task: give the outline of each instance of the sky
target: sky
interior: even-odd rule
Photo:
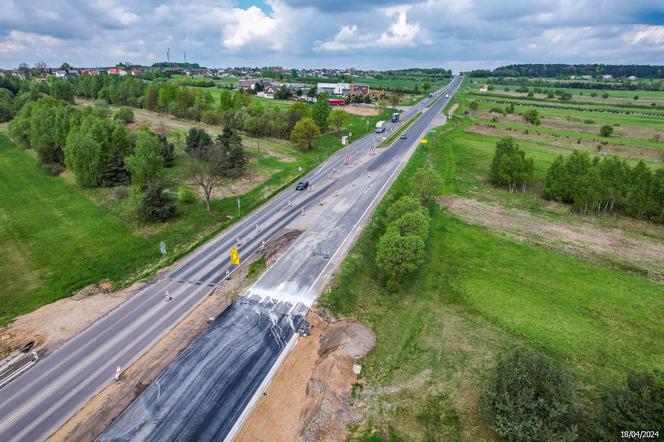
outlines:
[[[73,66],[112,66],[121,61],[147,65],[164,60],[169,47],[172,61],[183,61],[185,50],[189,61],[210,67],[261,66],[395,69],[410,67],[446,67],[456,71],[477,68],[490,68],[513,63],[571,63],[664,64],[664,1],[660,0],[453,0],[145,0],[2,0],[0,8],[0,68],[16,68],[22,61],[31,65],[44,60],[50,67],[59,67],[64,61]]]

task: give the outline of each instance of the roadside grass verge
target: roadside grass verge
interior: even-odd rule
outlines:
[[[441,402],[442,413],[450,418],[439,429],[449,440],[497,439],[479,416],[478,400],[497,353],[514,345],[532,346],[557,359],[575,375],[583,401],[590,407],[599,386],[621,384],[629,370],[664,369],[664,326],[659,318],[664,310],[662,286],[643,277],[606,266],[592,263],[555,251],[508,239],[484,228],[467,224],[433,203],[430,207],[432,218],[425,263],[403,283],[400,291],[394,295],[386,291],[374,262],[375,246],[382,231],[385,209],[399,196],[408,191],[411,175],[429,159],[443,177],[443,194],[454,195],[483,190],[477,176],[490,160],[493,150],[468,143],[459,118],[453,118],[451,127],[439,129],[433,144],[420,146],[383,201],[341,268],[331,290],[320,301],[337,314],[354,316],[371,326],[377,337],[376,347],[362,362],[366,384],[357,396],[365,420],[353,428],[353,438],[369,433],[369,429],[378,429],[380,434],[419,440],[430,437],[420,417],[432,398],[441,395],[449,399]],[[531,199],[531,210],[538,211],[539,203]],[[529,196],[521,196],[526,205]]]

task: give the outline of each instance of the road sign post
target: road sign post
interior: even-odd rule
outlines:
[[[162,255],[162,259],[164,259],[165,258],[167,253],[165,241],[161,241],[160,244],[160,251]]]
[[[241,216],[241,207],[240,198],[238,195],[237,200],[238,217],[238,220]]]

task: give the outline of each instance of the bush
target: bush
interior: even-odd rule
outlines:
[[[221,122],[221,118],[220,113],[214,110],[206,110],[208,111],[203,111],[201,114],[201,119],[200,117],[201,122],[212,125],[219,125]]]
[[[612,135],[614,131],[613,127],[609,125],[605,125],[601,127],[599,132],[600,136],[604,137],[608,137]]]
[[[609,96],[608,92],[603,92],[601,96],[601,98],[605,99],[609,97]]]
[[[534,125],[539,125],[541,124],[541,120],[538,111],[535,109],[531,109],[523,113],[523,118],[528,122]]]
[[[64,171],[64,166],[58,163],[43,163],[40,165],[42,170],[48,175],[53,176],[57,176]]]
[[[176,209],[172,201],[164,192],[162,186],[155,184],[150,184],[141,198],[137,208],[138,217],[143,221],[150,222],[162,222],[176,215]]]
[[[597,93],[595,92],[591,92],[590,95],[592,97],[597,97]]]
[[[487,384],[481,400],[482,412],[500,436],[510,441],[520,442],[539,441],[570,441],[576,439],[577,434],[576,419],[578,408],[572,378],[561,367],[548,357],[529,350],[518,348],[499,357],[494,373]]]
[[[185,204],[189,204],[194,203],[197,199],[197,193],[195,189],[191,187],[187,186],[181,186],[178,191],[178,202]]]
[[[601,395],[599,410],[593,422],[592,434],[592,440],[605,441],[612,441],[617,439],[622,431],[634,429],[664,429],[664,380],[660,371],[653,374],[646,373],[644,374],[630,373],[623,387],[604,390]]]
[[[594,124],[595,122],[594,120],[590,119],[585,119],[583,122],[586,124]]]
[[[635,101],[639,99],[639,97],[640,96],[636,95],[633,97],[633,101],[634,99]]]
[[[426,214],[426,210],[415,197],[409,196],[402,196],[388,207],[385,218],[388,224],[394,223],[397,220],[406,214],[417,212],[422,212]]]
[[[119,121],[125,123],[125,124],[134,122],[135,120],[134,114],[132,109],[128,107],[122,107],[117,111],[113,117],[114,121]]]

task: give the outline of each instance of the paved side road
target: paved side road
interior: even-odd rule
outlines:
[[[361,223],[380,200],[428,129],[430,124],[448,100],[444,98],[432,106],[422,117],[406,130],[407,140],[399,140],[388,150],[370,162],[366,168],[350,174],[340,183],[342,191],[337,201],[328,207],[313,226],[301,235],[298,239],[231,308],[227,309],[202,336],[165,371],[109,428],[98,440],[103,441],[139,441],[188,440],[215,441],[233,438],[282,359],[295,342],[298,328],[326,282],[335,253],[343,249],[351,237],[357,234]],[[458,77],[452,84],[452,94],[461,81]],[[321,250],[332,256],[322,257]]]
[[[374,134],[369,134],[335,154],[322,165],[304,177],[314,184],[316,192],[299,192],[289,189],[276,196],[233,227],[225,231],[196,252],[182,260],[178,267],[162,278],[149,285],[110,313],[0,390],[0,441],[31,441],[44,440],[71,416],[89,399],[112,381],[117,367],[128,367],[192,310],[223,281],[226,270],[231,268],[228,262],[228,251],[239,237],[242,241],[240,251],[245,257],[256,251],[264,240],[268,241],[298,216],[300,209],[313,205],[323,196],[333,194],[341,183],[327,179],[333,169],[341,167],[346,156],[357,151],[365,151],[376,142]],[[402,114],[405,121],[415,114],[424,103]],[[165,303],[165,290],[169,291],[173,299]],[[292,207],[285,209],[288,200],[292,200]],[[263,226],[261,232],[255,229],[256,224]]]

